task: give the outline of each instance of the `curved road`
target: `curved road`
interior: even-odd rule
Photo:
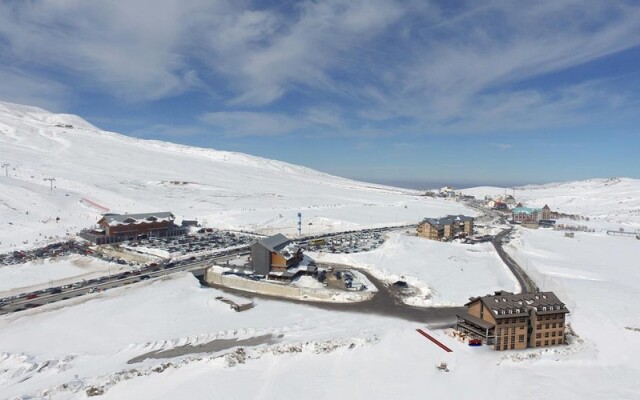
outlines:
[[[537,292],[538,288],[535,283],[509,255],[504,250],[502,246],[502,239],[506,236],[514,229],[510,228],[503,231],[496,235],[492,242],[499,256],[511,271],[516,278],[521,288],[521,293],[530,293]]]
[[[449,326],[456,320],[456,314],[466,311],[466,307],[415,307],[402,303],[399,294],[396,289],[391,289],[365,270],[346,266],[337,266],[339,270],[349,269],[356,270],[364,275],[379,291],[369,300],[351,303],[336,303],[312,301],[305,301],[266,295],[232,289],[218,285],[205,283],[201,280],[204,286],[208,286],[241,297],[266,299],[274,301],[283,301],[305,305],[326,310],[357,313],[374,314],[422,323],[438,324]]]

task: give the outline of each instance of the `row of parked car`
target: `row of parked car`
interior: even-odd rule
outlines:
[[[308,243],[307,249],[311,251],[321,252],[342,253],[353,253],[370,251],[376,249],[384,243],[384,237],[382,233],[373,231],[375,232],[361,232],[346,234],[331,238],[326,238],[311,240]]]
[[[250,244],[257,240],[253,236],[224,231],[208,231],[203,229],[202,231],[194,235],[188,235],[177,237],[167,237],[143,239],[136,243],[129,243],[128,246],[133,247],[141,247],[165,251],[171,254],[179,254],[183,255],[216,250]]]
[[[5,265],[11,265],[20,264],[32,261],[63,256],[71,254],[89,254],[90,250],[87,244],[80,243],[75,241],[66,241],[62,242],[54,243],[41,247],[28,250],[16,251],[3,254],[0,254],[0,266]]]

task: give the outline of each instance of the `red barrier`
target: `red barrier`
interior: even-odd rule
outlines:
[[[102,206],[86,198],[82,198],[81,200],[82,202],[87,204],[88,206],[97,210],[97,211],[104,212],[108,212],[109,210],[109,208]]]
[[[440,347],[447,352],[452,352],[452,350],[430,335],[421,329],[416,329],[416,331],[422,335],[427,338]]]

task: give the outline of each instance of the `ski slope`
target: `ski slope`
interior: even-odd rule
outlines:
[[[77,116],[53,114],[41,109],[0,102],[0,160],[10,164],[8,178],[0,174],[0,219],[10,228],[0,233],[0,251],[32,245],[35,240],[47,237],[72,235],[80,229],[94,225],[103,210],[124,213],[159,211],[171,211],[179,218],[196,218],[211,227],[249,230],[267,233],[280,232],[291,235],[296,234],[297,212],[303,214],[303,233],[342,231],[365,226],[378,226],[415,223],[427,216],[437,217],[452,213],[474,213],[453,202],[419,196],[418,192],[349,180],[286,163],[238,153],[191,147],[156,141],[136,139],[98,129]],[[46,178],[55,178],[53,192]]]

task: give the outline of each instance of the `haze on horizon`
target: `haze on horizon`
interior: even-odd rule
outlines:
[[[563,1],[515,2],[342,0],[286,2],[183,0],[138,0],[127,2],[34,1],[9,1],[0,3],[0,100],[43,107],[51,111],[78,114],[97,126],[131,136],[247,153],[299,164],[345,177],[415,187],[449,183],[462,186],[477,184],[511,185],[615,176],[639,177],[640,119],[640,5],[633,1]]]

